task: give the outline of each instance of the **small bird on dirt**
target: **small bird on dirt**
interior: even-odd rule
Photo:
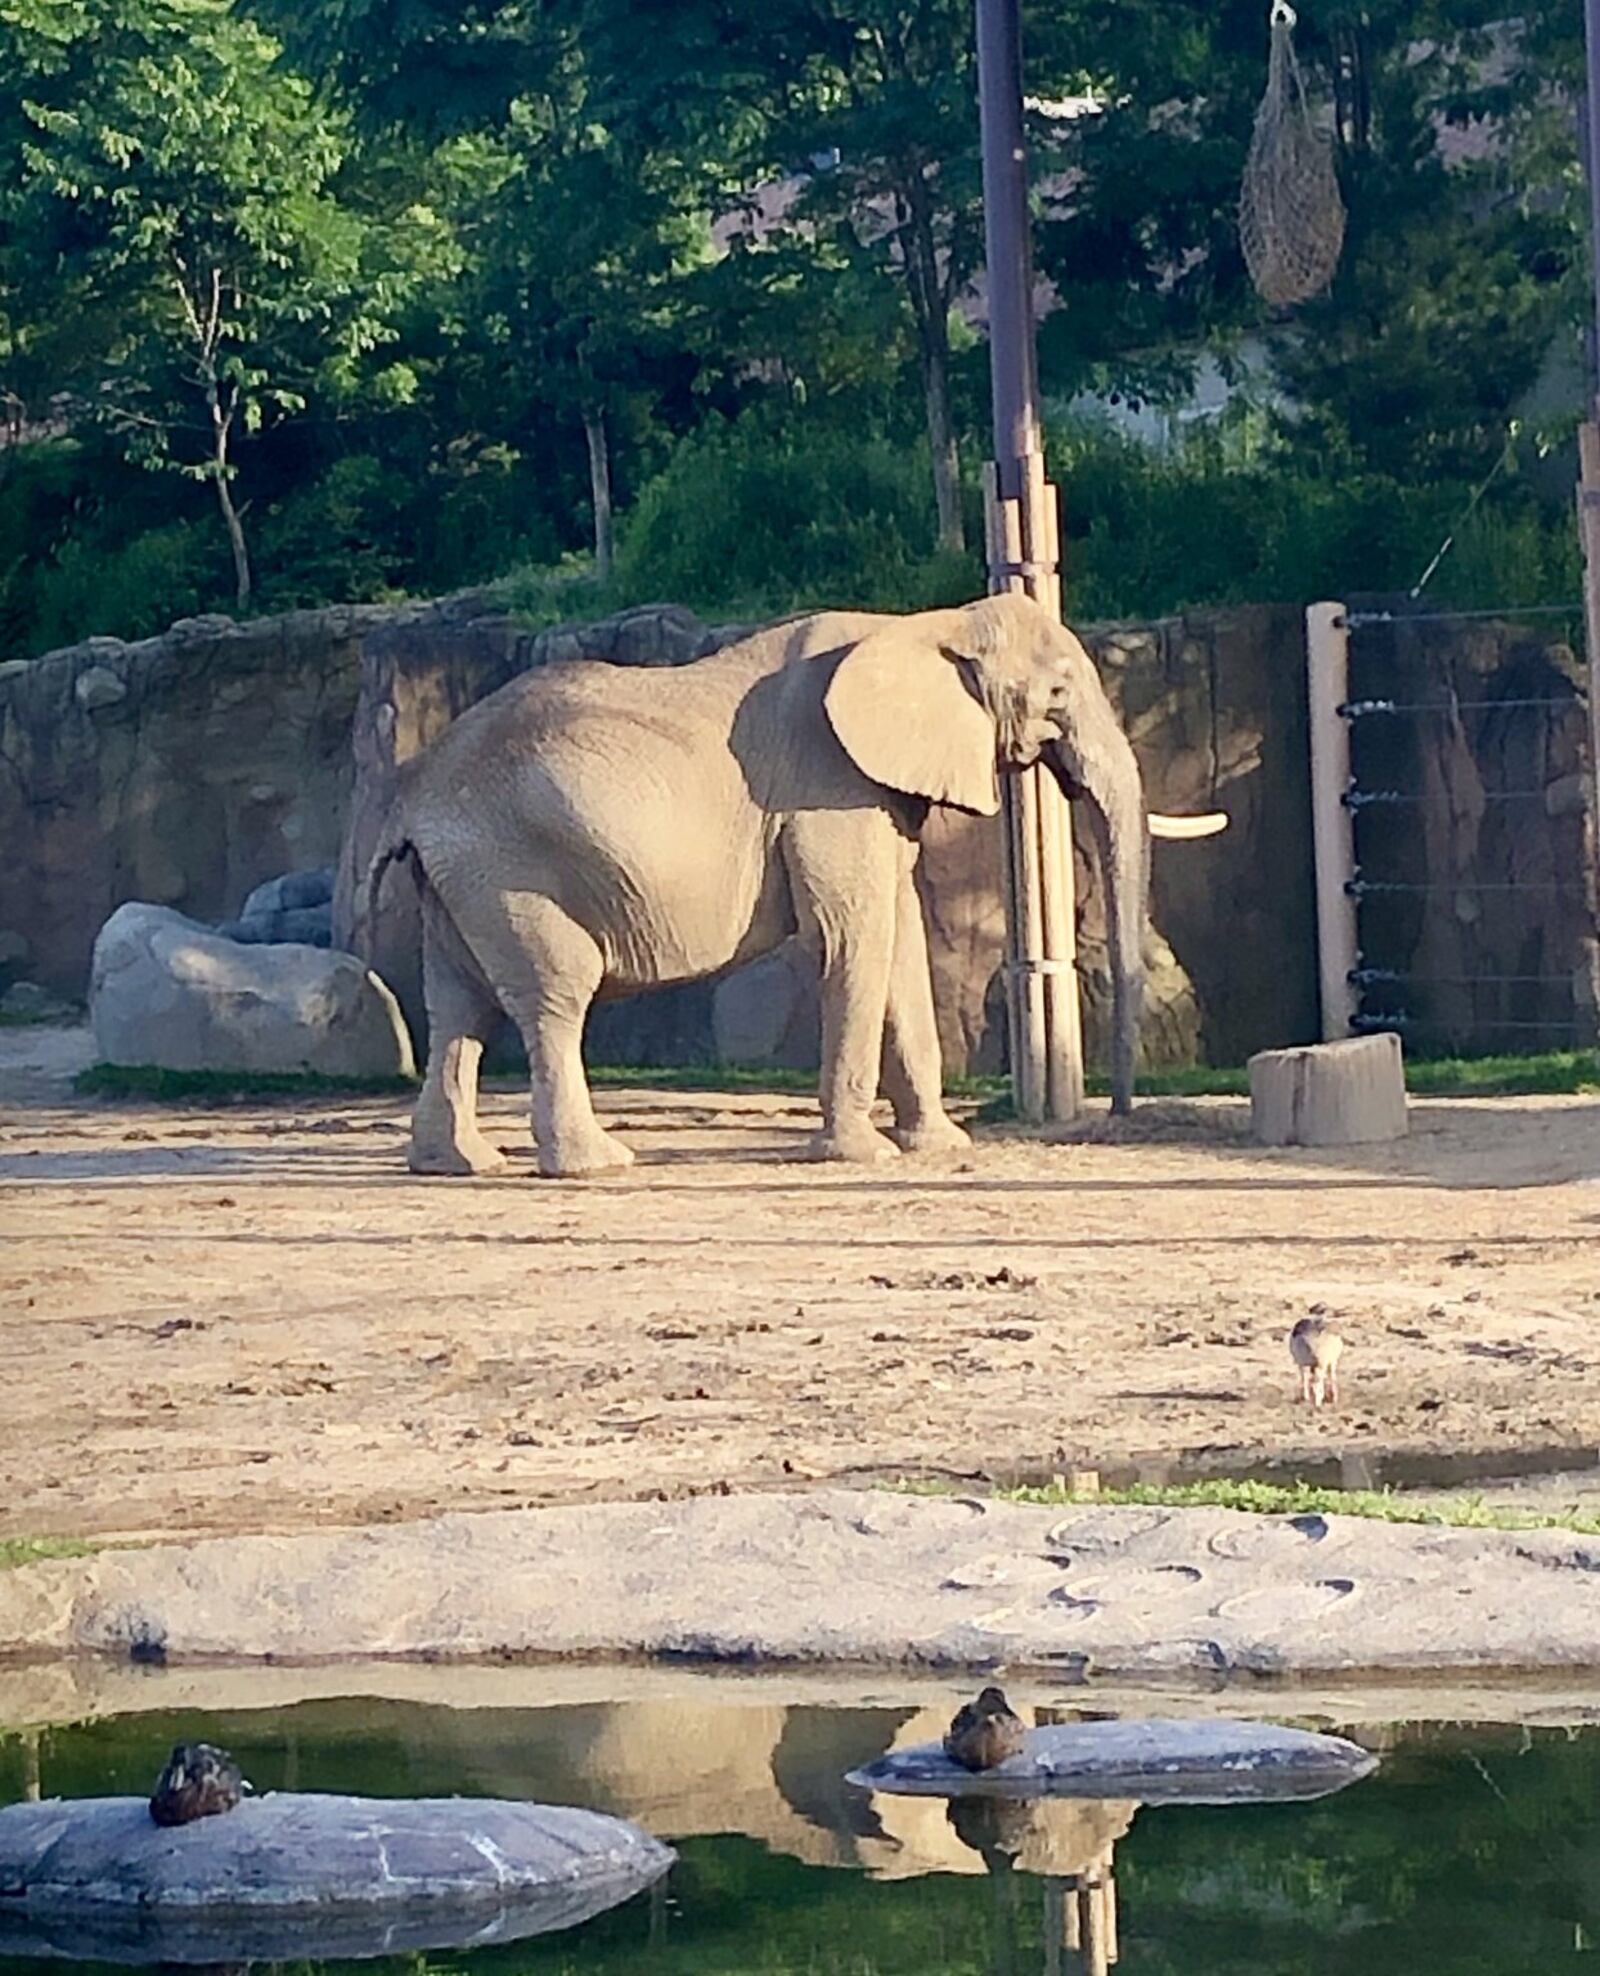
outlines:
[[[203,1743],[175,1745],[149,1802],[150,1815],[158,1826],[172,1827],[233,1811],[251,1788],[233,1757],[225,1751]]]
[[[1299,1371],[1299,1400],[1317,1407],[1329,1403],[1338,1405],[1338,1367],[1344,1348],[1344,1339],[1331,1320],[1318,1314],[1299,1319],[1289,1335],[1289,1353]]]
[[[945,1754],[970,1771],[988,1770],[1022,1752],[1027,1732],[1022,1721],[1013,1711],[1000,1687],[987,1686],[973,1703],[962,1705],[952,1720],[943,1740]]]

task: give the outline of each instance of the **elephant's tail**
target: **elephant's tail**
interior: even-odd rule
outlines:
[[[402,807],[397,803],[389,812],[373,850],[357,897],[353,942],[358,952],[371,953],[381,884],[390,866],[398,862],[408,863],[419,887],[424,882],[420,857],[412,841]]]

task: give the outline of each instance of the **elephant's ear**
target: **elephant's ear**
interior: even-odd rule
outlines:
[[[950,629],[946,613],[936,625],[915,617],[894,622],[864,637],[841,658],[823,700],[832,730],[857,767],[873,781],[902,792],[987,816],[999,810],[996,727],[992,716],[967,683],[975,671],[960,652],[936,634]]]

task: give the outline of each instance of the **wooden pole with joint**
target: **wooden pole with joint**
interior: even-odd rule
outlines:
[[[1022,104],[1019,0],[976,0],[995,458],[984,480],[990,592],[1024,591],[1059,619],[1061,606],[1056,490],[1046,480],[1040,443]],[[1025,1121],[1070,1120],[1082,1109],[1083,1079],[1070,809],[1053,778],[1037,767],[1003,777],[1007,946],[1007,1006],[1013,1089],[1017,1113]]]

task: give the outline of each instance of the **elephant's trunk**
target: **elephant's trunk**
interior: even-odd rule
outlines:
[[[1119,728],[1090,750],[1074,750],[1076,760],[1059,758],[1055,749],[1047,747],[1044,758],[1069,796],[1081,799],[1103,875],[1108,955],[1112,986],[1111,1110],[1118,1115],[1131,1111],[1142,1017],[1145,974],[1144,947],[1149,878],[1149,833],[1139,774],[1132,750]]]

